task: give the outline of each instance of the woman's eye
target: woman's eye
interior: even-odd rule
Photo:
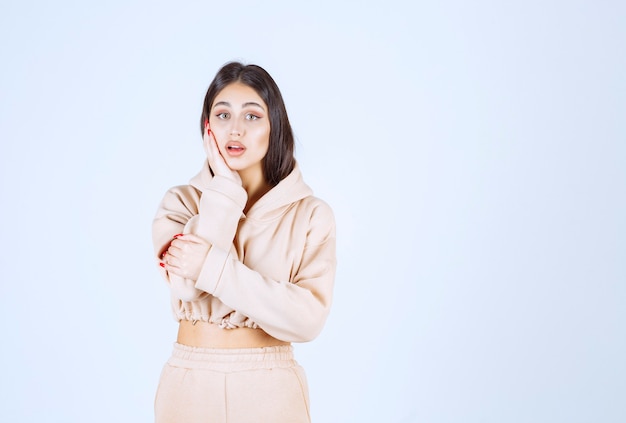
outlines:
[[[253,121],[258,119],[261,117],[251,114],[246,114],[246,118],[247,120],[251,120]]]
[[[230,114],[226,112],[221,112],[223,113],[219,113],[215,116],[218,117],[220,119],[228,119],[230,116]]]

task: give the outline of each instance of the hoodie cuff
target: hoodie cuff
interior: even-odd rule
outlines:
[[[215,177],[211,182],[206,189],[201,195],[199,207],[199,216],[195,234],[209,241],[212,244],[224,250],[229,251],[235,236],[239,222],[243,214],[243,210],[247,201],[247,194],[244,188],[229,179],[222,177]]]
[[[206,188],[207,191],[211,191],[222,194],[233,202],[235,206],[241,210],[244,208],[247,202],[247,194],[244,188],[239,184],[226,177],[220,176],[214,176]]]
[[[213,294],[215,293],[221,280],[225,265],[231,253],[212,245],[208,253],[202,268],[195,285],[197,289]]]

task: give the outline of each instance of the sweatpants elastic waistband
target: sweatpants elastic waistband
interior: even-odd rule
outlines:
[[[292,367],[297,365],[293,353],[293,347],[290,345],[255,348],[231,349],[193,347],[175,343],[173,352],[168,362],[170,366],[194,369],[203,369],[227,372],[234,371],[241,371],[257,369],[284,368]]]

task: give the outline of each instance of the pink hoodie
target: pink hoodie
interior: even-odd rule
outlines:
[[[260,328],[277,339],[290,342],[304,342],[312,340],[320,333],[330,309],[336,266],[335,243],[335,225],[333,213],[328,205],[312,195],[312,191],[304,182],[297,166],[288,176],[256,202],[246,216],[242,212],[248,198],[243,187],[223,177],[212,177],[206,161],[202,171],[191,180],[189,185],[174,187],[167,192],[160,205],[153,223],[153,241],[157,259],[167,247],[176,233],[192,233],[210,242],[211,247],[197,281],[185,279],[169,274],[159,266],[171,290],[173,311],[177,320],[200,320],[218,324],[223,328],[251,327]]]

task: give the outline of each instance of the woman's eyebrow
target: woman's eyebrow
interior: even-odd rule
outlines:
[[[242,108],[249,107],[247,106],[252,106],[257,107],[263,110],[265,110],[263,106],[256,102],[247,102],[242,105]],[[229,102],[225,101],[222,101],[215,103],[213,107],[221,106],[225,106],[231,108],[232,108],[232,106]]]
[[[263,110],[265,110],[263,106],[258,103],[254,102],[247,102],[243,104],[242,107],[243,108],[250,106],[254,106],[259,108]]]

